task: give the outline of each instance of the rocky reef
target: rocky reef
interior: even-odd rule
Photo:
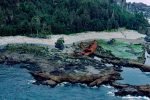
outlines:
[[[46,85],[55,86],[60,83],[65,82],[69,82],[73,84],[76,83],[81,83],[86,84],[91,87],[95,86],[99,86],[103,84],[107,84],[112,82],[118,79],[120,79],[120,74],[115,71],[111,69],[112,70],[108,70],[105,72],[106,71],[102,72],[101,72],[98,74],[88,74],[90,75],[83,74],[77,75],[78,73],[71,74],[73,73],[67,74],[69,73],[59,75],[58,73],[55,72],[55,74],[58,74],[56,75],[52,74],[39,72],[35,73],[31,73],[39,83]]]
[[[120,74],[116,71],[112,68],[114,67],[107,66],[103,63],[99,61],[86,57],[74,57],[70,55],[64,54],[60,54],[54,53],[45,58],[38,56],[38,57],[34,55],[13,53],[7,52],[3,52],[0,57],[0,63],[12,65],[17,64],[22,64],[21,68],[26,68],[31,71],[31,73],[37,81],[38,82],[42,84],[46,84],[52,86],[54,86],[62,82],[79,83],[84,83],[88,85],[89,86],[99,86],[104,83],[107,83],[112,82],[118,79],[120,79]]]
[[[97,51],[93,54],[89,56],[84,56],[78,55],[78,51],[79,52],[83,50],[80,43],[76,43],[78,44],[74,44],[71,46],[67,46],[64,51],[59,50],[52,47],[46,48],[48,47],[43,47],[36,45],[12,45],[7,46],[2,49],[1,48],[0,57],[0,64],[5,64],[10,65],[21,64],[21,68],[25,68],[29,70],[32,76],[36,79],[36,83],[39,84],[48,85],[52,87],[54,87],[58,84],[64,82],[68,82],[73,84],[77,83],[81,83],[86,84],[91,87],[96,86],[100,86],[103,84],[108,84],[118,89],[118,90],[119,91],[114,94],[121,96],[128,95],[128,94],[136,96],[140,95],[143,96],[150,96],[150,85],[140,86],[125,85],[119,84],[120,83],[116,84],[116,80],[121,80],[122,78],[120,74],[121,68],[121,66],[126,66],[139,68],[144,71],[150,72],[150,69],[146,66],[140,63],[135,63],[127,61],[127,59],[123,59],[116,57],[109,51],[104,50],[99,46],[98,45]],[[84,42],[82,46],[86,47],[89,42]]]

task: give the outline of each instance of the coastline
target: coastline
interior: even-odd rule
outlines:
[[[124,96],[124,92],[126,92],[125,96],[126,95],[131,94],[129,95],[147,96],[149,97],[150,90],[149,92],[150,85],[140,85],[138,86],[126,84],[119,84],[114,82],[123,78],[120,75],[121,70],[122,66],[127,66],[131,65],[130,67],[138,66],[136,67],[140,69],[145,69],[145,71],[150,71],[149,67],[145,66],[142,65],[144,64],[135,63],[116,57],[109,52],[102,49],[98,49],[99,53],[97,54],[100,55],[102,60],[100,61],[87,56],[75,56],[71,53],[67,51],[63,52],[53,48],[48,52],[47,51],[48,50],[37,46],[39,46],[40,45],[35,45],[35,51],[33,49],[31,53],[24,51],[23,50],[19,48],[17,51],[17,45],[26,43],[29,44],[43,44],[49,46],[53,46],[57,38],[64,36],[65,42],[65,44],[71,44],[75,42],[77,46],[73,47],[73,51],[77,49],[82,51],[82,49],[78,47],[79,43],[78,42],[82,41],[87,45],[90,39],[104,39],[108,40],[113,38],[112,35],[107,35],[111,33],[103,33],[103,34],[97,33],[93,34],[89,33],[81,33],[81,34],[65,36],[63,35],[56,35],[51,37],[51,39],[46,39],[30,38],[22,36],[6,37],[1,37],[1,41],[2,41],[0,45],[15,44],[11,47],[16,46],[15,48],[11,48],[7,50],[6,48],[1,52],[0,61],[1,64],[11,65],[22,64],[21,68],[25,68],[29,70],[31,75],[35,78],[37,83],[54,87],[58,84],[62,83],[63,82],[69,82],[73,84],[76,83],[81,83],[86,84],[91,87],[96,86],[100,86],[106,84],[108,84],[118,89],[118,90],[115,94],[120,96]],[[131,40],[134,41],[138,44],[137,40],[144,37],[144,35],[140,34],[137,35],[137,37],[134,37],[135,33],[131,34],[129,34],[129,33],[134,31],[125,31],[126,32],[130,32],[125,35],[127,36],[121,34],[123,33],[118,34],[115,32],[111,34],[117,34],[117,38],[121,38],[118,40],[126,40],[134,44],[133,42],[127,40]],[[45,50],[45,52],[41,51],[42,53],[41,55],[37,55],[38,50]],[[34,45],[30,45],[29,47],[31,50],[34,46]],[[99,37],[97,36],[102,36],[104,35],[104,37]],[[74,38],[73,42],[70,40]],[[134,89],[136,92],[131,91]],[[94,37],[90,36],[94,34]],[[71,47],[72,49],[72,46],[67,47],[67,48]],[[23,48],[26,49],[26,46]],[[108,64],[112,64],[111,66]],[[140,42],[138,43],[141,43],[141,39]]]

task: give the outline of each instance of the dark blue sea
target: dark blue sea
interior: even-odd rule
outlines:
[[[131,97],[133,96],[120,97],[114,96],[115,89],[109,86],[106,86],[104,85],[98,88],[96,87],[90,88],[85,85],[81,84],[72,85],[68,83],[63,83],[59,85],[54,88],[52,88],[48,86],[41,85],[37,85],[33,84],[35,81],[32,76],[28,73],[28,70],[19,68],[19,65],[15,66],[12,66],[0,65],[0,100],[150,100],[149,98],[145,97]],[[150,83],[150,73],[144,73],[139,70],[135,70],[128,68],[124,68],[122,74],[122,76],[126,79],[122,81],[119,81],[123,83],[138,84],[146,84]]]

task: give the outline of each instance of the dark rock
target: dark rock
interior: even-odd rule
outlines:
[[[115,91],[115,95],[120,96],[125,96],[129,95],[136,96],[145,96],[150,97],[150,85],[138,85],[140,86],[125,84],[114,83],[111,85],[119,90],[116,92]]]
[[[134,88],[130,87],[123,89],[118,91],[118,92],[115,93],[115,95],[119,96],[123,96],[130,95],[137,96],[138,94],[138,90]]]
[[[146,42],[150,42],[150,36],[147,36],[144,38]]]
[[[21,63],[20,68],[26,68],[27,70],[34,71],[39,71],[41,69],[39,67],[33,64],[24,64],[26,63],[22,64]]]
[[[2,64],[6,61],[4,59],[6,58],[4,56],[0,56],[0,64]]]
[[[115,39],[111,39],[111,40],[107,42],[107,43],[111,45],[115,43],[116,40]]]
[[[59,50],[63,50],[65,46],[64,45],[64,38],[59,38],[55,44],[55,47],[59,49]]]
[[[54,75],[58,76],[63,74],[63,72],[59,70],[53,70],[55,71],[51,71],[50,74],[53,75]]]
[[[113,60],[107,59],[103,59],[102,62],[109,63],[113,64],[114,65],[127,67],[134,68],[138,68],[142,71],[146,72],[150,72],[150,66],[142,64],[143,63],[134,62],[134,61],[120,60],[117,59]]]

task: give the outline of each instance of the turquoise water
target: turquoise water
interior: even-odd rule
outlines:
[[[99,88],[90,88],[84,85],[77,85],[63,84],[59,85],[54,88],[50,88],[49,86],[37,85],[32,84],[32,82],[36,81],[33,78],[28,72],[26,69],[20,69],[19,66],[12,67],[10,66],[4,66],[0,65],[0,100],[123,100],[130,100],[131,96],[127,97],[117,97],[113,95],[114,90],[115,89],[109,86],[102,86]],[[148,100],[140,97],[137,98],[142,98],[138,100]],[[131,99],[133,100],[137,100],[138,99]],[[132,98],[134,98],[133,96]]]

